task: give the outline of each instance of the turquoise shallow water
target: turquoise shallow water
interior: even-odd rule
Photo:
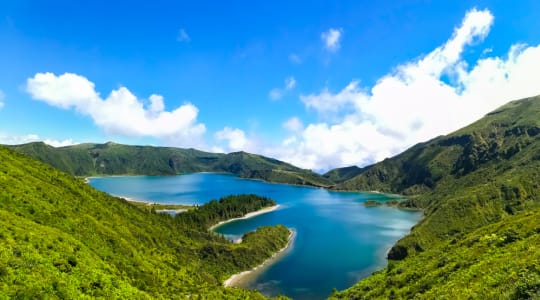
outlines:
[[[386,251],[400,238],[409,232],[410,228],[420,220],[422,213],[400,210],[384,206],[374,207],[363,207],[363,202],[367,200],[391,200],[391,196],[382,194],[347,192],[331,192],[323,189],[267,183],[258,181],[240,179],[231,175],[200,173],[176,176],[147,176],[92,178],[89,183],[96,188],[115,195],[160,203],[199,204],[231,194],[253,193],[273,198],[281,206],[278,210],[249,219],[234,221],[218,227],[216,231],[234,239],[262,225],[283,224],[297,231],[293,246],[282,258],[243,282],[242,287],[257,289],[269,296],[284,294],[295,299],[323,299],[331,293],[332,288],[345,289],[375,270],[384,266]]]

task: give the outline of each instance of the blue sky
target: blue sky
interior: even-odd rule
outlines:
[[[243,150],[275,157],[303,167],[321,171],[334,167],[369,164],[400,152],[414,144],[462,127],[509,100],[540,94],[540,3],[536,1],[332,1],[226,1],[134,1],[128,6],[122,1],[15,1],[3,1],[0,6],[0,143],[20,143],[42,139],[55,146],[74,143],[115,141],[130,144],[168,145],[224,152]]]

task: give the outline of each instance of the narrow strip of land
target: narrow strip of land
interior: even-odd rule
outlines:
[[[256,211],[248,213],[242,217],[234,218],[223,221],[220,222],[210,227],[209,230],[213,230],[218,227],[224,224],[234,221],[238,220],[251,218],[259,215],[271,212],[279,208],[280,206],[279,204],[270,207],[266,207]]]
[[[290,233],[288,239],[288,241],[284,248],[281,249],[275,253],[269,258],[259,265],[250,270],[245,271],[233,275],[223,282],[224,287],[232,287],[236,286],[247,278],[253,273],[259,270],[264,267],[268,266],[275,262],[285,254],[286,250],[290,249],[293,244],[294,240],[296,236],[296,231],[293,229],[289,229]]]

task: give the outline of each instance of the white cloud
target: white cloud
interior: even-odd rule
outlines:
[[[296,86],[296,82],[295,78],[291,76],[290,78],[285,79],[285,90],[291,90]]]
[[[485,57],[486,52],[478,59],[468,64],[461,58],[464,48],[481,42],[487,35],[493,22],[493,17],[489,11],[473,9],[467,13],[460,27],[456,28],[448,41],[428,54],[415,60],[397,66],[393,72],[380,78],[372,88],[360,88],[358,81],[353,80],[339,92],[333,93],[327,89],[318,94],[304,95],[300,97],[305,106],[322,114],[331,113],[338,117],[330,121],[309,124],[300,132],[285,139],[280,149],[271,149],[267,151],[277,157],[302,167],[323,170],[335,167],[351,165],[366,165],[396,154],[415,144],[458,129],[480,118],[487,113],[509,101],[540,94],[540,46],[513,45],[506,57]],[[450,83],[442,77],[451,77]]]
[[[219,141],[226,141],[227,143],[226,147],[230,151],[238,151],[245,150],[249,142],[245,134],[242,130],[238,129],[233,129],[229,127],[225,127],[224,129],[215,133],[215,138]],[[225,152],[223,148],[219,147],[215,147],[215,150],[222,150],[218,152]]]
[[[298,132],[302,130],[304,128],[302,123],[298,117],[292,117],[283,123],[283,127],[288,130],[292,132]]]
[[[73,145],[78,144],[71,139],[60,140],[48,139],[43,139],[38,135],[34,134],[18,135],[12,135],[0,132],[0,144],[13,145],[23,144],[33,142],[42,141],[45,143],[54,147],[60,147]]]
[[[340,42],[343,32],[342,28],[337,29],[331,28],[327,31],[321,33],[321,38],[324,44],[325,49],[329,51],[333,52],[337,51],[340,47]]]
[[[0,91],[0,109],[4,106],[4,102],[3,102],[5,98],[5,95],[1,89]]]
[[[39,136],[35,134],[19,135],[14,135],[3,133],[0,132],[0,144],[11,145],[25,144],[26,143],[40,141],[40,140]]]
[[[58,76],[52,73],[39,73],[28,79],[26,89],[34,99],[64,109],[74,109],[80,113],[91,117],[96,124],[108,133],[136,137],[157,137],[175,145],[193,145],[197,143],[205,132],[205,125],[197,122],[198,109],[192,104],[186,103],[171,111],[165,111],[163,97],[155,94],[150,96],[149,105],[145,107],[144,101],[139,99],[124,87],[114,90],[104,99],[94,90],[94,84],[84,77],[76,74],[68,73]]]
[[[184,28],[181,28],[178,33],[177,40],[180,42],[190,42],[191,40],[190,36],[187,33]]]
[[[73,139],[58,140],[44,139],[43,142],[54,147],[62,147],[69,146],[77,144],[77,143],[72,140]]]
[[[270,99],[275,100],[279,100],[283,97],[286,92],[291,90],[295,88],[296,84],[296,79],[292,76],[285,79],[283,88],[273,88],[269,93],[269,95]]]
[[[283,91],[281,89],[277,88],[273,88],[269,93],[269,95],[270,99],[275,100],[280,100],[283,96]]]
[[[226,153],[224,149],[222,147],[216,146],[214,146],[210,148],[210,152],[215,153]]]
[[[317,94],[301,95],[300,100],[309,108],[316,110],[319,114],[335,113],[350,105],[359,104],[366,99],[366,96],[359,87],[359,81],[354,80],[341,91],[336,94],[331,93],[326,87],[321,93]]]

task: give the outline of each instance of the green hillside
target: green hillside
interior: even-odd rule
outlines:
[[[540,209],[535,209],[528,212],[506,217],[502,220],[461,235],[438,242],[425,251],[401,261],[390,261],[388,267],[363,280],[348,290],[334,294],[330,299],[540,299],[540,293],[540,235]]]
[[[413,228],[410,234],[399,241],[388,253],[388,258],[394,260],[387,269],[363,281],[348,291],[337,296],[348,298],[372,298],[387,297],[408,298],[420,293],[427,299],[443,294],[449,297],[470,295],[474,298],[489,299],[499,291],[502,295],[520,298],[521,292],[538,293],[540,286],[539,250],[526,247],[538,244],[538,222],[540,199],[540,96],[512,102],[490,113],[480,120],[447,136],[442,136],[415,146],[399,155],[364,169],[361,174],[334,187],[343,190],[377,190],[408,195],[402,206],[424,209],[425,218]]]
[[[323,177],[335,183],[342,183],[360,174],[365,170],[356,166],[351,166],[349,167],[338,168],[328,171],[327,173],[323,174]]]
[[[263,299],[259,293],[235,288],[224,288],[221,283],[230,275],[254,267],[286,245],[289,234],[288,229],[282,226],[263,227],[252,233],[239,244],[233,244],[216,234],[207,231],[206,225],[229,217],[272,204],[271,200],[251,195],[227,197],[173,218],[167,214],[157,214],[134,206],[126,201],[95,190],[80,180],[4,147],[0,147],[0,293],[1,297],[26,299],[45,298],[63,298],[72,299],[100,297],[109,299],[184,298],[218,299],[222,298],[243,299]],[[205,226],[194,226],[200,223]]]
[[[226,172],[238,175],[243,178],[255,179],[259,179],[271,182],[314,186],[327,187],[333,183],[320,175],[310,171],[298,168],[292,165],[278,160],[244,152],[235,152],[223,156],[213,164],[212,168],[217,171]]]
[[[82,144],[56,148],[40,142],[32,143],[8,147],[37,159],[58,169],[76,176],[123,175],[174,175],[183,173],[204,172],[225,172],[234,174],[244,178],[266,180],[264,181],[328,187],[332,182],[313,172],[295,167],[284,162],[258,155],[241,152],[226,154],[210,153],[197,150],[167,147],[137,146],[123,145],[110,142],[103,144]]]
[[[341,190],[378,190],[383,192],[398,193],[408,195],[416,195],[429,192],[440,186],[464,177],[471,173],[493,167],[500,168],[501,164],[511,165],[521,159],[536,161],[538,157],[535,152],[540,132],[540,97],[535,97],[518,101],[514,101],[492,112],[480,120],[447,136],[441,136],[425,143],[421,143],[394,157],[368,167],[359,170],[359,174],[334,187]],[[347,168],[331,170],[328,174],[344,172]]]

